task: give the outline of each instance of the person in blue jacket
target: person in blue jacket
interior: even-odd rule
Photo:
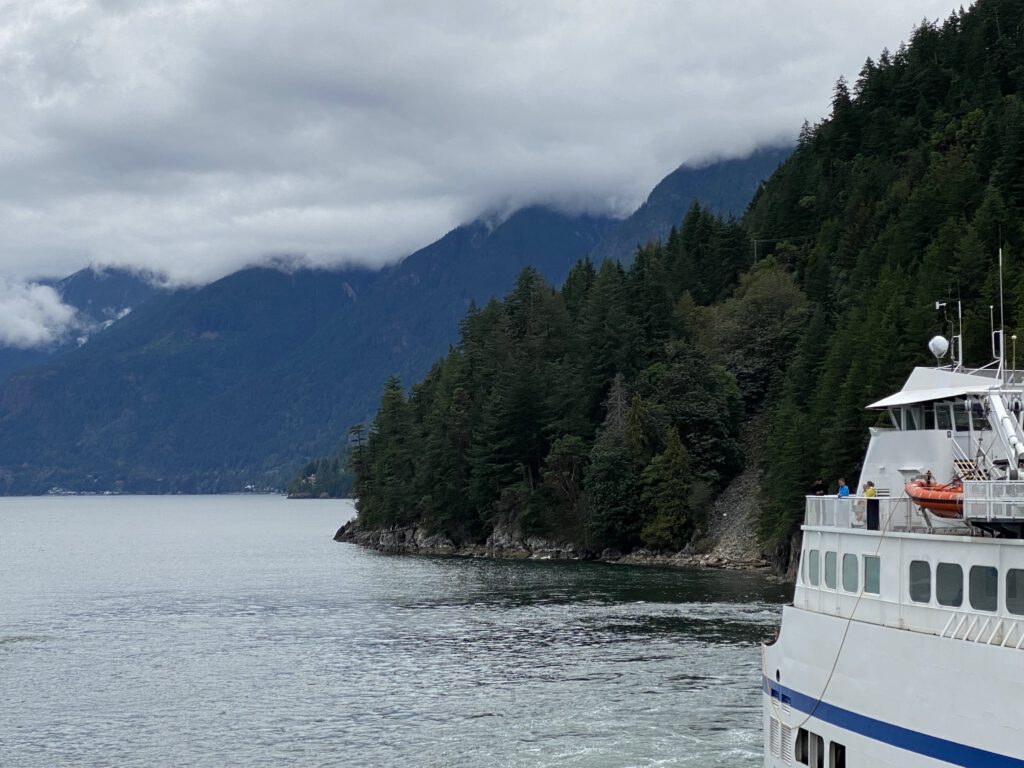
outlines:
[[[839,477],[838,484],[839,482],[839,487],[837,495],[840,498],[844,498],[849,496],[850,492],[848,487],[846,484],[845,479]]]

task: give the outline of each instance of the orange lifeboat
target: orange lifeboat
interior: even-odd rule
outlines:
[[[961,482],[957,481],[946,484],[939,484],[924,478],[918,478],[907,483],[905,490],[910,499],[918,506],[940,517],[947,518],[962,518],[963,506],[963,487]]]

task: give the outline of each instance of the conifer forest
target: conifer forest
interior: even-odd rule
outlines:
[[[803,496],[816,477],[855,476],[875,414],[863,406],[899,388],[912,366],[934,364],[925,343],[950,328],[935,301],[962,301],[967,364],[984,364],[990,359],[989,307],[999,302],[997,255],[1002,248],[1007,337],[1024,322],[1024,1],[981,0],[941,22],[919,24],[906,44],[868,59],[853,82],[838,79],[827,119],[800,129],[798,148],[759,191],[741,220],[723,220],[695,203],[666,241],[641,244],[630,263],[580,261],[560,287],[549,284],[527,267],[505,297],[471,310],[461,324],[461,341],[407,392],[394,377],[386,383],[373,424],[358,428],[351,459],[361,528],[418,525],[462,541],[479,540],[500,523],[522,532],[573,541],[587,548],[678,550],[701,542],[711,501],[752,460],[740,437],[744,424],[764,420],[759,533],[765,551],[782,551],[803,518]]]

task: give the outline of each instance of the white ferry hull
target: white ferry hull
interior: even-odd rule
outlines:
[[[1024,747],[1020,729],[1024,719],[1024,650],[888,627],[787,606],[778,642],[764,649],[763,689],[764,697],[765,768],[780,768],[798,765],[864,768],[935,768],[954,765],[975,768],[1024,768]],[[825,752],[821,763],[811,758],[798,759],[797,739],[801,728],[820,738]],[[833,743],[842,747],[840,760],[830,750]]]

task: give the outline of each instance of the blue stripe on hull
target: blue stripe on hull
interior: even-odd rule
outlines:
[[[822,721],[892,746],[924,756],[966,768],[1024,768],[1024,760],[999,754],[918,732],[859,714],[816,699],[781,685],[763,676],[762,688],[767,695],[788,696],[791,707]]]

